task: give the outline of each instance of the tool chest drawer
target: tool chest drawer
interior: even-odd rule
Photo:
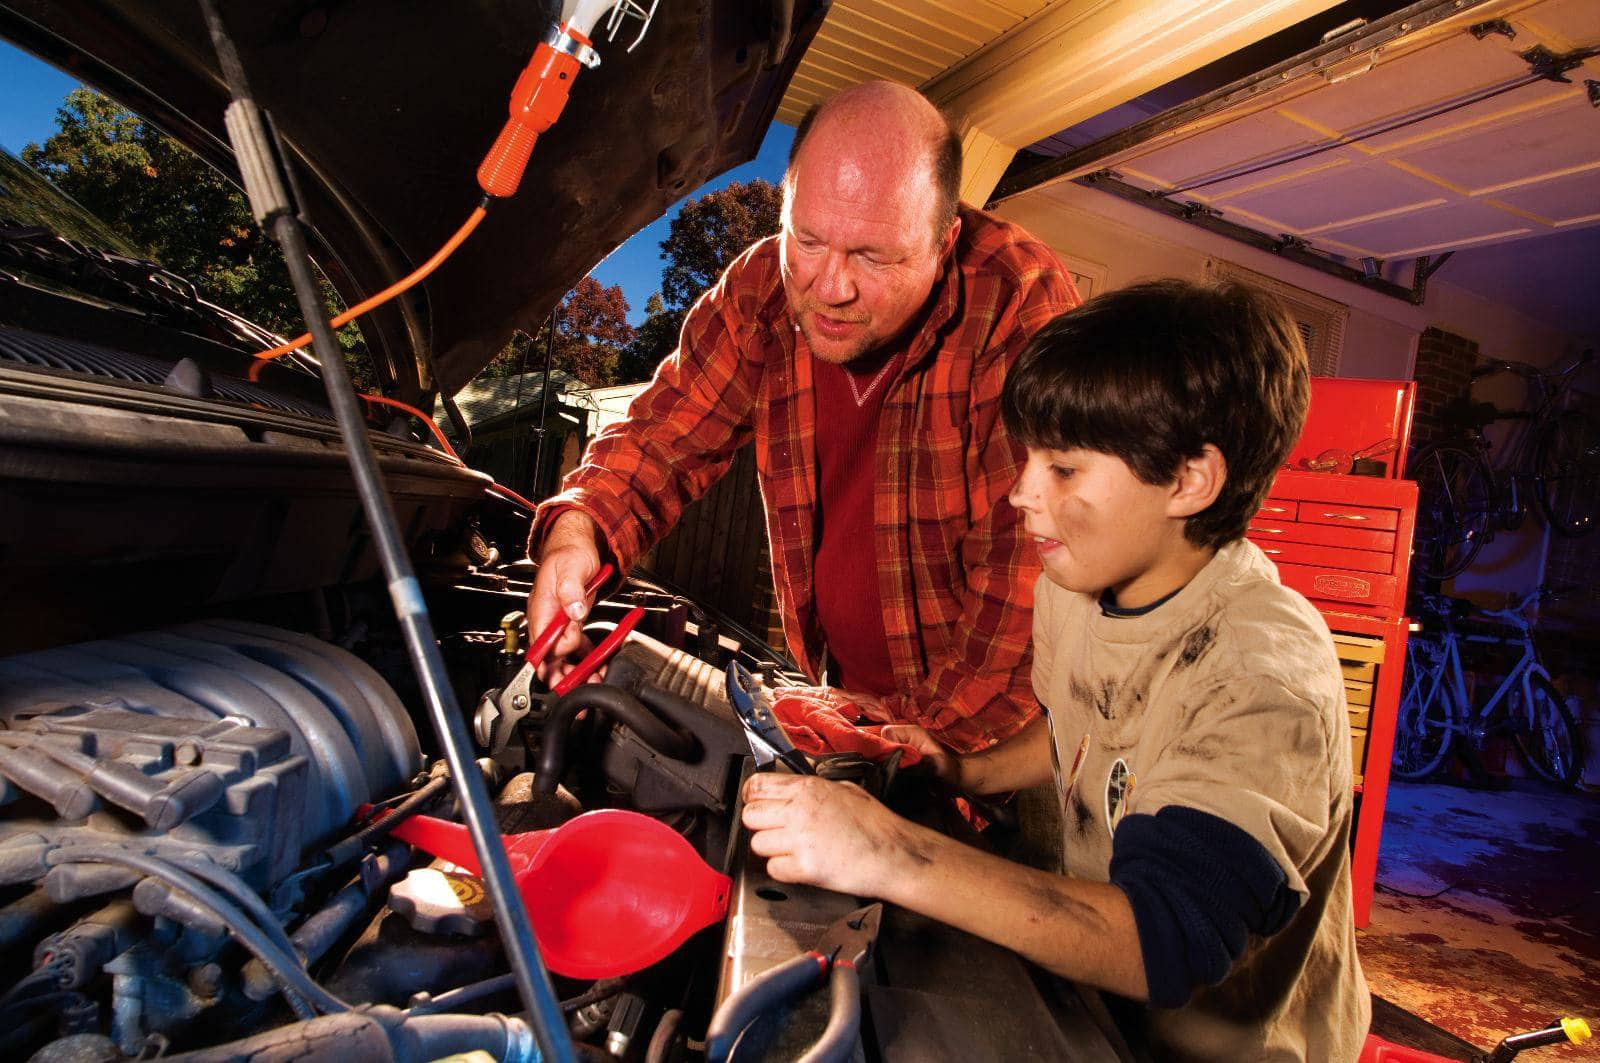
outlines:
[[[1281,582],[1311,599],[1331,600],[1366,606],[1383,606],[1403,596],[1403,588],[1395,576],[1346,570],[1335,570],[1286,562],[1279,558],[1272,558],[1278,565]]]
[[[1296,542],[1393,554],[1396,540],[1394,532],[1351,527],[1304,523],[1258,517],[1250,523],[1247,534],[1262,546],[1275,541]]]
[[[1276,561],[1386,574],[1392,571],[1393,557],[1391,553],[1333,547],[1263,538],[1252,533],[1249,537],[1256,541],[1266,555]]]
[[[1297,509],[1297,520],[1303,523],[1320,524],[1378,530],[1394,531],[1398,524],[1399,514],[1397,509],[1358,506],[1340,503],[1301,501]]]
[[[1298,506],[1297,501],[1268,497],[1258,511],[1257,518],[1270,520],[1295,521],[1297,516]]]
[[[1344,681],[1348,721],[1351,739],[1352,769],[1355,783],[1359,785],[1364,777],[1364,759],[1369,736],[1374,688],[1385,653],[1384,642],[1380,639],[1336,632],[1333,637]]]

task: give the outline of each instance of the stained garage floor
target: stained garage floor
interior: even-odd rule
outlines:
[[[1600,1033],[1600,794],[1563,794],[1533,783],[1518,782],[1506,790],[1476,790],[1448,783],[1391,785],[1379,864],[1379,888],[1368,929],[1360,933],[1360,955],[1373,994],[1484,1050],[1508,1033],[1539,1028],[1562,1014],[1583,1017]],[[1533,1063],[1600,1059],[1599,1038],[1584,1047],[1565,1046],[1526,1053],[1518,1058]]]

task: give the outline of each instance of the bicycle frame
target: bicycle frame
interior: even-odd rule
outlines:
[[[1521,655],[1486,701],[1474,708],[1468,694],[1459,646],[1463,642],[1499,644],[1509,641],[1491,636],[1463,635],[1451,628],[1439,633],[1444,645],[1444,665],[1426,675],[1418,675],[1419,669],[1413,669],[1415,694],[1425,695],[1421,704],[1431,704],[1440,684],[1449,681],[1452,705],[1460,707],[1461,716],[1453,714],[1446,725],[1451,735],[1464,734],[1476,742],[1489,731],[1495,711],[1506,698],[1515,684],[1520,686],[1525,705],[1532,705],[1531,675],[1537,675],[1549,681],[1550,675],[1539,660],[1529,630],[1520,632]],[[1512,724],[1509,715],[1505,715],[1494,729],[1508,729]],[[1421,688],[1426,679],[1431,679],[1431,685]]]

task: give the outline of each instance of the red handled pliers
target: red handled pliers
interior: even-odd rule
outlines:
[[[800,1057],[801,1063],[841,1063],[849,1058],[857,1042],[861,1016],[859,966],[867,962],[877,937],[883,910],[882,902],[862,907],[829,927],[816,947],[755,977],[725,999],[714,1015],[707,1032],[706,1057],[709,1063],[726,1063],[743,1032],[760,1016],[810,988],[824,977],[830,975],[830,1014],[822,1036]]]

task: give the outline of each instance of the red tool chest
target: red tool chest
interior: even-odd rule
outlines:
[[[1278,565],[1281,581],[1304,595],[1319,609],[1333,634],[1345,679],[1358,810],[1352,841],[1352,882],[1356,924],[1365,928],[1369,919],[1409,624],[1404,607],[1418,495],[1415,483],[1400,479],[1411,427],[1415,385],[1409,382],[1314,378],[1306,429],[1246,533]],[[1357,452],[1385,439],[1395,439],[1395,451],[1384,456],[1384,477],[1298,470],[1329,451]]]

